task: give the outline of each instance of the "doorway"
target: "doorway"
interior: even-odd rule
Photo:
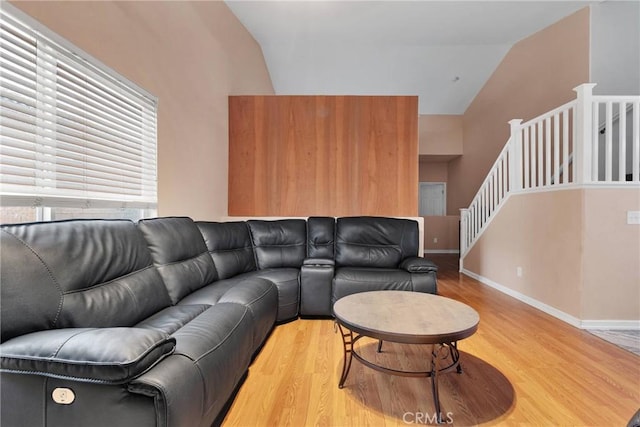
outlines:
[[[442,182],[420,182],[419,189],[419,216],[444,216],[446,213],[446,183]]]

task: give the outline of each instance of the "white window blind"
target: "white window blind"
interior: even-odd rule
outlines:
[[[0,11],[0,194],[2,204],[8,206],[67,206],[87,208],[104,207],[155,209],[157,202],[156,119],[157,99],[123,78],[116,75],[97,61],[59,38],[12,7],[4,4]]]

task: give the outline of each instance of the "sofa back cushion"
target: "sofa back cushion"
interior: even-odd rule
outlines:
[[[0,283],[1,293],[0,318],[2,341],[24,334],[41,330],[61,328],[108,327],[131,326],[171,304],[169,296],[155,267],[143,236],[130,220],[73,220],[15,225],[5,225],[0,228]]]
[[[336,220],[336,266],[396,268],[405,257],[418,255],[419,242],[418,223],[412,220],[380,217],[343,217]]]
[[[255,256],[250,235],[249,229],[246,222],[197,222],[196,224],[200,231],[204,239],[208,251],[213,261],[218,274],[218,279],[226,279],[244,273],[256,270]]]
[[[247,221],[250,230],[255,252],[257,267],[260,269],[272,268],[301,267],[306,255],[306,221],[301,219],[288,219],[284,220],[267,221],[265,220],[251,220]]]
[[[147,242],[153,260],[167,288],[171,301],[175,304],[187,295],[200,288],[217,280],[217,273],[200,231],[191,218],[185,217],[167,217],[144,220],[139,221],[138,226]]]
[[[309,258],[321,258],[334,259],[334,246],[335,224],[335,217],[309,217],[307,223],[307,249]]]

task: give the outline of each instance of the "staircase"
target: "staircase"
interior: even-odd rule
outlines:
[[[594,83],[586,83],[574,89],[577,94],[576,99],[524,123],[519,119],[510,120],[511,133],[508,140],[468,208],[461,210],[460,255],[460,270],[462,271],[465,256],[484,232],[510,195],[524,192],[549,191],[583,187],[638,187],[640,183],[640,96],[593,96]]]

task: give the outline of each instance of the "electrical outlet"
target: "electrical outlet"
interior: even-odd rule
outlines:
[[[523,273],[522,267],[518,266],[516,270],[517,277],[522,277]]]
[[[627,224],[640,224],[640,211],[627,211]]]
[[[438,238],[436,237],[433,238],[433,243],[438,243]]]

